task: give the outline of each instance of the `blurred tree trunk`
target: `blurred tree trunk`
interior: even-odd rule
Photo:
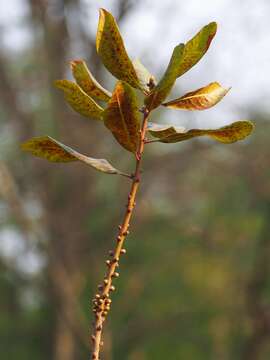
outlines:
[[[42,174],[42,179],[40,187],[46,209],[46,220],[50,236],[49,249],[49,278],[53,290],[54,302],[57,306],[57,310],[55,330],[55,343],[54,360],[74,360],[78,358],[78,344],[88,347],[87,340],[88,327],[84,326],[82,316],[80,316],[78,303],[84,282],[81,281],[81,273],[86,263],[91,264],[91,254],[85,254],[84,249],[90,241],[89,236],[83,228],[85,219],[95,200],[91,192],[92,197],[84,195],[90,184],[94,187],[95,174],[86,173],[82,166],[75,171],[69,172],[68,179],[64,173],[50,169],[50,171]],[[64,74],[67,69],[66,63],[70,49],[70,41],[67,22],[68,6],[72,3],[73,11],[79,6],[79,2],[64,1],[48,4],[42,1],[32,1],[32,13],[35,20],[42,26],[44,33],[43,51],[48,71],[48,86],[51,96],[51,116],[67,143],[76,143],[80,146],[89,147],[89,142],[97,136],[93,122],[90,135],[88,122],[82,119],[82,124],[78,125],[74,124],[75,116],[70,115],[67,105],[63,100],[63,96],[53,89],[53,81],[58,78],[65,78]],[[50,191],[50,196],[46,196],[48,187]],[[65,182],[66,190],[61,189]],[[80,192],[71,190],[81,188]],[[77,8],[77,15],[79,18],[79,12]],[[69,195],[65,196],[67,190]]]

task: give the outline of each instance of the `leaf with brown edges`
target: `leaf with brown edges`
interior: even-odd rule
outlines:
[[[160,139],[156,141],[166,143],[174,143],[191,139],[192,138],[202,136],[208,136],[222,143],[227,143],[225,144],[233,143],[237,141],[242,140],[251,134],[254,128],[254,124],[249,121],[238,121],[229,125],[216,129],[193,129],[186,131],[181,130],[179,131],[176,127],[168,126],[170,133],[171,134],[163,136],[163,134],[159,134],[158,132],[149,130],[150,134]]]
[[[101,107],[88,95],[75,83],[68,80],[55,80],[55,86],[60,89],[64,91],[65,99],[74,110],[84,116],[89,118],[93,118],[98,120],[102,120],[103,111],[105,110]]]
[[[48,136],[43,137],[39,137],[33,138],[29,140],[21,145],[22,150],[29,152],[33,155],[39,157],[44,158],[51,162],[66,162],[79,161],[83,162],[99,171],[110,174],[117,174],[124,175],[112,166],[107,160],[103,159],[97,159],[86,156],[78,152],[67,146]]]
[[[212,107],[218,103],[228,92],[230,88],[226,89],[221,86],[218,82],[213,82],[206,86],[196,90],[188,93],[181,97],[162,104],[163,106],[176,109],[191,110],[191,111],[196,110],[203,110],[208,109]]]
[[[100,85],[91,73],[86,64],[85,61],[81,60],[74,60],[70,62],[72,72],[76,82],[86,94],[93,98],[107,102],[110,98],[111,97],[111,93]]]
[[[117,23],[113,16],[109,12],[104,9],[100,9],[100,14],[97,32],[96,43],[97,52],[106,68],[110,71],[110,73],[120,80],[124,81],[128,83],[135,88],[141,88],[136,72],[130,59],[126,51],[123,40],[120,33]]]
[[[131,152],[135,153],[136,151],[139,140],[139,131],[140,125],[138,107],[135,93],[130,85],[122,81],[118,81],[112,95],[107,107],[104,112],[104,123],[106,127],[110,130],[118,142],[126,149]]]

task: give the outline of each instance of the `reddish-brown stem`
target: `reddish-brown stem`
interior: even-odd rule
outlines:
[[[136,155],[136,166],[134,174],[132,177],[132,183],[128,198],[126,209],[122,223],[119,227],[119,231],[117,236],[115,249],[109,253],[110,257],[106,262],[108,269],[106,273],[102,284],[98,286],[98,291],[93,300],[93,311],[95,316],[93,334],[91,337],[92,343],[92,355],[91,359],[99,360],[100,348],[102,345],[102,333],[104,322],[109,311],[111,302],[110,293],[116,289],[112,284],[114,277],[118,277],[119,275],[116,271],[116,269],[119,265],[120,256],[126,252],[123,246],[125,239],[129,232],[129,227],[130,221],[135,205],[135,201],[140,181],[140,175],[142,156],[144,149],[149,111],[144,108],[143,115],[144,113],[140,134],[140,139]]]

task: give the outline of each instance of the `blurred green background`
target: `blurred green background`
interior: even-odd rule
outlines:
[[[269,56],[269,3],[265,0],[240,2],[190,0],[187,5],[176,1],[155,1],[11,0],[0,4],[0,265],[0,352],[2,360],[80,360],[89,358],[89,339],[91,320],[91,299],[105,270],[105,256],[110,249],[122,216],[129,185],[128,179],[100,174],[81,164],[54,165],[20,152],[19,144],[30,137],[48,134],[90,156],[106,158],[122,170],[131,171],[134,163],[131,155],[123,150],[101,124],[78,116],[65,104],[61,93],[52,87],[53,79],[70,77],[68,61],[75,58],[84,58],[99,81],[111,90],[114,82],[97,58],[95,50],[95,30],[100,6],[112,11],[117,18],[131,57],[139,56],[158,78],[166,66],[173,46],[188,39],[209,21],[216,20],[221,24],[220,32],[204,60],[179,81],[175,93],[192,90],[212,81],[222,81],[224,86],[232,85],[234,90],[215,108],[203,113],[154,112],[157,121],[174,121],[177,125],[209,127],[247,118],[256,122],[256,130],[249,140],[228,146],[202,140],[171,145],[155,144],[148,147],[145,155],[143,180],[131,229],[126,245],[128,255],[122,259],[111,311],[106,327],[103,360],[185,360],[270,360],[270,191]]]

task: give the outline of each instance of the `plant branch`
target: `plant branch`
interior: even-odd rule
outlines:
[[[95,315],[94,325],[94,329],[92,337],[93,346],[92,351],[92,359],[99,360],[100,348],[102,345],[102,333],[104,322],[109,311],[111,303],[110,293],[116,289],[112,284],[113,278],[117,278],[120,274],[115,270],[119,265],[119,260],[121,255],[126,253],[126,251],[123,247],[124,242],[129,232],[129,226],[133,211],[136,204],[135,201],[140,182],[142,156],[144,149],[147,126],[148,118],[150,113],[146,107],[143,111],[143,119],[140,132],[140,139],[136,155],[136,166],[134,174],[132,178],[132,183],[128,198],[126,209],[122,223],[119,227],[119,231],[117,237],[117,243],[114,250],[109,251],[110,259],[106,261],[108,268],[102,284],[101,283],[98,287],[99,292],[95,296],[93,300],[94,307],[93,311]]]
[[[130,174],[126,174],[126,173],[118,171],[120,172],[116,173],[121,176],[126,177],[130,179],[133,179],[134,175]]]

